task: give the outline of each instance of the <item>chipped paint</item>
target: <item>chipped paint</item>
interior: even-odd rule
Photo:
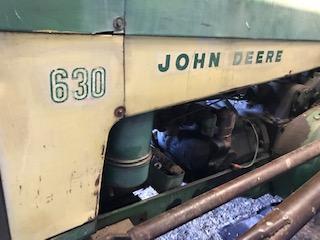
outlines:
[[[290,169],[292,164],[292,159],[288,158],[287,160],[286,158],[286,164],[288,169]]]
[[[18,19],[20,19],[18,20],[22,22],[23,21],[17,10],[15,8],[14,13],[17,18]]]
[[[106,143],[108,132],[116,120],[113,114],[113,109],[123,104],[123,94],[124,85],[122,61],[123,57],[123,37],[99,35],[95,36],[54,34],[0,33],[0,50],[2,58],[0,60],[0,77],[1,93],[0,110],[7,113],[0,116],[0,166],[11,234],[13,239],[26,240],[46,239],[83,224],[97,216],[99,191],[101,182],[100,177],[103,166],[103,160],[101,156],[101,146]],[[84,65],[90,69],[103,65],[108,71],[107,81],[108,93],[104,98],[87,100],[82,102],[59,104],[52,102],[50,95],[49,72],[58,67],[69,69]],[[45,61],[42,59],[46,52]]]
[[[98,187],[100,182],[100,174],[99,174],[95,182],[95,186]]]

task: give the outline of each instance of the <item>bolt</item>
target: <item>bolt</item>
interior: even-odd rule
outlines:
[[[117,107],[114,111],[114,115],[119,118],[123,118],[125,115],[126,110],[124,106],[121,106]]]
[[[317,113],[312,117],[316,120],[320,120],[320,113]]]
[[[154,165],[154,167],[158,168],[156,169],[161,169],[162,168],[162,164],[160,162],[156,162]]]
[[[122,17],[118,17],[116,18],[115,18],[113,22],[113,26],[116,31],[120,31],[124,29],[124,24],[125,26],[124,19]]]

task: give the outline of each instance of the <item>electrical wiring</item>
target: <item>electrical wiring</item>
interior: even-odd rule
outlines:
[[[256,129],[254,125],[250,120],[246,119],[244,120],[249,123],[252,128],[255,135],[256,141],[256,147],[255,152],[253,158],[250,163],[244,164],[241,165],[241,164],[232,163],[232,166],[239,169],[243,169],[251,167],[255,164],[257,157],[259,149],[259,136]]]

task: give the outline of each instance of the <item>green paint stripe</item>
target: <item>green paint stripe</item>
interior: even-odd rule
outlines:
[[[320,40],[320,15],[315,10],[320,7],[315,0],[308,0],[315,3],[315,8],[311,11],[305,11],[298,8],[284,7],[284,5],[292,5],[292,0],[163,0],[159,1],[141,0],[82,0],[76,1],[54,0],[0,0],[0,30],[11,31],[47,31],[70,32],[90,34],[101,32],[110,32],[114,31],[113,20],[117,17],[126,15],[126,35],[172,36],[241,38],[262,39],[305,40]]]
[[[7,31],[22,31],[26,32],[35,31],[50,31],[67,32],[86,33],[109,32],[113,31],[113,21],[116,17],[123,16],[124,10],[124,0],[40,0],[0,0],[0,29]]]
[[[96,232],[96,224],[97,224],[96,220],[94,220],[76,228],[70,230],[57,236],[51,238],[48,240],[83,240],[88,239],[89,236]]]
[[[320,40],[320,15],[315,13],[295,9],[281,6],[276,3],[289,4],[291,0],[202,0],[163,0],[159,1],[141,0],[127,0],[126,5],[126,34],[131,35],[187,36],[190,37],[213,37],[236,38],[300,40]]]

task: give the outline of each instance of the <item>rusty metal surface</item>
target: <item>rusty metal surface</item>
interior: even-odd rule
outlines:
[[[272,151],[277,155],[282,155],[291,151],[295,149],[300,146],[304,145],[309,142],[311,142],[315,139],[320,139],[320,105],[315,106],[304,113],[300,115],[284,126],[282,130],[276,138],[277,139],[275,143]],[[315,159],[292,170],[283,175],[276,179],[272,183],[272,189],[273,193],[285,198],[287,197],[296,190],[303,184],[320,170],[320,158],[315,158]]]
[[[266,238],[274,240],[285,240],[289,239],[305,225],[310,219],[316,215],[320,208],[320,172],[319,172],[300,188],[286,199],[263,219],[246,233],[238,239],[243,240],[251,240],[264,239]]]
[[[203,194],[160,215],[134,227],[128,231],[128,235],[133,239],[152,239],[191,220],[228,201],[252,188],[269,180],[278,175],[303,163],[310,159],[314,158],[320,154],[320,141],[318,140],[312,143],[297,149],[265,165],[226,183]]]
[[[273,148],[274,153],[280,155],[282,155],[291,151],[297,148],[303,144],[308,138],[308,136],[311,130],[310,124],[308,123],[306,114],[301,114],[290,122],[283,128],[278,137]],[[313,109],[317,110],[319,108],[317,107]]]
[[[217,137],[221,140],[222,140],[226,149],[230,149],[231,145],[231,138],[233,130],[235,126],[236,120],[236,115],[232,110],[228,109],[224,109],[221,112],[220,116],[219,114],[219,123],[220,123],[218,135]]]
[[[125,236],[127,230],[129,230],[133,225],[129,219],[125,219],[125,220],[119,222],[113,225],[109,226],[106,227],[98,231],[94,234],[87,240],[103,240],[110,239],[110,236],[113,235],[117,235],[118,237],[118,239],[121,235]]]

